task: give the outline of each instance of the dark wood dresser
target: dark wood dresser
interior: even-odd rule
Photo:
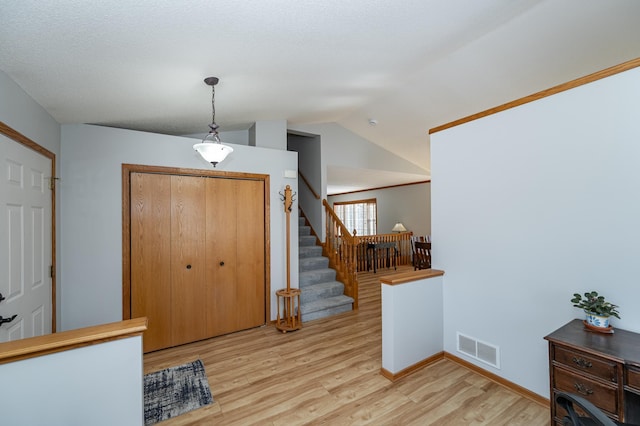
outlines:
[[[586,330],[582,320],[576,319],[545,337],[549,344],[549,356],[551,424],[560,424],[566,412],[561,408],[556,406],[555,395],[558,390],[582,396],[604,411],[610,418],[620,421],[640,424],[640,334],[618,329],[611,334],[605,334]]]

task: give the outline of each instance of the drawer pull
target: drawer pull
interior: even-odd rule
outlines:
[[[588,389],[586,386],[580,383],[575,383],[574,386],[577,392],[583,395],[588,396],[594,393],[592,389]]]
[[[584,360],[586,359],[573,357],[572,361],[580,367],[585,368],[590,368],[593,366],[591,362]]]

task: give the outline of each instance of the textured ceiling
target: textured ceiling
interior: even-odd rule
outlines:
[[[415,164],[430,173],[428,129],[640,56],[640,0],[243,0],[0,0],[0,67],[60,123],[92,123],[169,134],[205,133],[210,119],[210,89],[201,81],[212,74],[221,80],[216,89],[216,119],[222,131],[244,129],[257,120],[286,120],[292,124],[335,122]],[[357,181],[357,175],[341,170],[335,178]],[[368,124],[370,117],[379,121],[375,128]]]

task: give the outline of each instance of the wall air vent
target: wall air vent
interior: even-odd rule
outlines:
[[[497,346],[486,343],[458,332],[457,335],[457,351],[499,369],[500,365],[499,349]]]

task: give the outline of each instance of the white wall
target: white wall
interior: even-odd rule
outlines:
[[[286,120],[269,120],[267,121],[258,121],[253,124],[249,131],[249,146],[255,146],[259,147],[283,150],[287,150],[287,124]]]
[[[443,351],[443,308],[441,303],[428,303],[428,301],[442,301],[443,277],[441,275],[407,282],[390,284],[382,280],[381,285],[382,347],[381,367],[394,375],[410,368]],[[425,310],[425,301],[430,306]]]
[[[131,426],[143,424],[143,381],[142,336],[126,338],[0,365],[0,375],[4,387],[0,405],[0,423],[4,425],[46,425],[53,426],[116,425]]]
[[[312,188],[318,196],[325,189],[322,185],[321,152],[321,141],[319,136],[309,136],[289,133],[287,136],[287,148],[298,153],[299,173],[304,175],[311,186],[310,190],[299,175],[299,187],[300,191],[298,195],[299,204],[306,216],[311,226],[319,237],[323,234],[324,207],[322,205],[322,196],[320,200],[316,199],[311,190]]]
[[[417,236],[431,235],[431,183],[416,184],[368,191],[361,191],[342,195],[328,196],[327,201],[332,205],[336,202],[352,201],[375,198],[377,202],[377,229],[379,234],[391,233],[392,228],[396,222],[400,222]]]
[[[60,171],[60,125],[36,102],[18,85],[4,73],[0,70],[0,121],[9,126],[56,155],[56,170]],[[60,214],[57,214],[56,223],[56,229],[60,230]],[[56,194],[56,205],[60,204],[60,195],[59,190]],[[56,269],[60,269],[60,259],[58,255]],[[60,294],[56,294],[57,304],[60,305]],[[60,252],[60,244],[58,239],[56,251]],[[60,327],[60,318],[58,314],[57,323]]]
[[[220,131],[219,134],[222,143],[236,145],[242,145],[249,146],[249,130],[238,130],[236,131]],[[200,133],[193,134],[179,135],[181,136],[196,139],[200,141],[203,140],[208,133],[208,129]]]
[[[55,154],[59,154],[60,150],[60,125],[36,102],[2,71],[0,71],[0,120],[6,124]]]
[[[456,355],[456,331],[500,347],[502,362],[501,370],[478,364],[509,380],[547,397],[549,392],[547,343],[542,338],[574,318],[583,318],[583,313],[569,303],[573,293],[597,290],[620,306],[622,320],[613,319],[613,326],[640,332],[640,289],[637,266],[640,255],[640,100],[640,68],[433,134],[431,138],[432,172],[432,234],[439,247],[433,253],[433,268],[444,269],[444,322],[445,350]]]
[[[122,210],[121,163],[204,169],[211,170],[210,166],[192,148],[194,139],[88,125],[63,125],[62,130],[62,163],[60,184],[62,225],[61,240],[61,282],[62,304],[60,313],[64,330],[122,320]],[[285,219],[284,208],[279,195],[288,183],[297,192],[297,180],[284,178],[284,169],[297,170],[297,155],[293,152],[236,145],[233,152],[216,170],[266,174],[270,174],[270,219],[272,319],[276,316],[275,291],[286,286],[285,231]],[[298,245],[291,244],[291,283],[295,288],[298,284]],[[292,225],[291,234],[292,241],[297,241],[298,229]]]

